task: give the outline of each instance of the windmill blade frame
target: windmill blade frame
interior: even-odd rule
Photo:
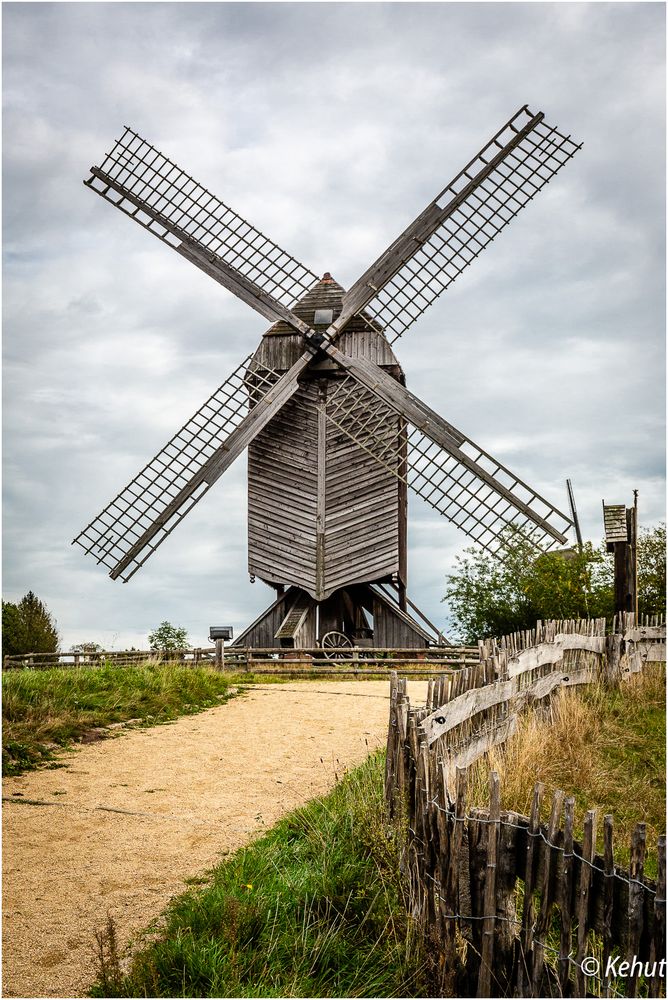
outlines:
[[[243,300],[272,322],[284,320],[301,333],[308,334],[309,328],[291,312],[288,306],[308,292],[319,280],[316,275],[249,223],[133,130],[126,126],[124,133],[105,157],[101,167],[93,166],[84,184]]]
[[[350,358],[333,347],[328,353],[348,373],[328,396],[327,419],[427,502],[492,554],[500,555],[506,529],[512,525],[526,530],[537,550],[542,551],[567,543],[565,531],[572,527],[572,520],[469,438],[441,417],[399,383],[368,361]]]
[[[390,343],[396,341],[457,278],[575,154],[582,146],[546,123],[542,112],[534,115],[525,105],[505,124],[355,283],[344,296],[342,313],[327,331],[333,339],[353,316],[359,316],[363,309],[373,323],[381,327]]]
[[[131,481],[82,531],[73,541],[108,568],[112,579],[120,577],[127,582],[207,492],[239,455],[298,389],[298,377],[312,359],[312,353],[307,352],[283,375],[252,364],[252,355],[248,356],[218,389]]]
[[[337,464],[326,459],[330,439],[326,419],[336,430],[335,461],[354,455],[353,442],[491,553],[498,555],[510,524],[528,529],[539,551],[564,543],[572,520],[402,386],[401,368],[389,348],[392,376],[353,343],[360,330],[369,341],[367,326],[390,342],[397,340],[581,147],[523,106],[346,293],[340,287],[336,308],[306,309],[320,283],[315,275],[256,229],[129,127],[84,184],[275,324],[266,334],[288,335],[286,350],[250,355],[165,446],[74,540],[116,577],[128,581],[234,461],[267,428],[257,448],[282,447],[281,432],[266,427],[302,386],[308,395],[315,378],[331,379],[332,392],[320,382],[316,421],[299,428],[310,455],[317,443],[304,510],[315,517],[314,551],[303,558],[315,562],[317,590],[330,538],[335,569],[343,534],[336,507],[343,478]],[[406,489],[377,467],[368,470],[374,492],[355,547],[345,526],[347,550],[338,586],[373,568],[359,553],[379,544],[376,505],[389,528],[382,560],[372,563],[376,576],[405,578]],[[267,581],[282,583],[296,567],[277,542],[280,558],[266,561]],[[335,344],[344,330],[355,335],[343,353]],[[294,465],[287,471],[287,494],[295,498]],[[274,469],[263,483],[286,482]],[[296,434],[287,408],[287,435]],[[332,495],[325,488],[331,463]],[[305,570],[299,585],[311,586]],[[267,523],[260,528],[266,544]]]

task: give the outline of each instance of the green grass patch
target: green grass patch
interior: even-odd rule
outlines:
[[[2,674],[3,706],[3,774],[15,775],[52,761],[56,752],[69,746],[93,730],[118,722],[137,720],[144,724],[158,724],[220,704],[230,696],[231,681],[229,677],[209,668],[189,668],[167,664],[147,664],[142,666],[122,667],[107,666],[97,669],[65,669],[7,671]]]
[[[424,962],[402,899],[398,842],[385,822],[383,800],[383,755],[379,752],[347,776],[327,795],[292,813],[260,839],[236,853],[212,872],[204,886],[194,888],[174,901],[151,940],[135,956],[127,973],[121,973],[112,926],[98,936],[98,965],[101,976],[91,995],[130,997],[399,997],[424,995]]]

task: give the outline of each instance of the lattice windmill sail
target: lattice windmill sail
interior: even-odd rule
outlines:
[[[249,572],[276,588],[277,599],[236,642],[253,646],[302,646],[372,642],[379,646],[421,646],[435,639],[433,628],[406,595],[406,524],[408,487],[488,551],[502,556],[509,525],[522,527],[540,551],[564,544],[572,520],[406,389],[403,372],[391,347],[581,147],[523,106],[346,292],[328,273],[321,279],[243,219],[129,127],[99,166],[84,183],[272,322],[259,345],[172,439],[74,540],[116,577],[128,581],[245,448],[249,450]]]

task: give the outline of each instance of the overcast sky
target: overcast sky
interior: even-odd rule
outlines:
[[[571,477],[585,536],[598,541],[602,533],[601,501],[628,503],[639,488],[641,523],[652,525],[664,517],[664,120],[664,3],[450,4],[4,3],[4,553],[3,598],[15,601],[32,588],[55,614],[65,647],[89,639],[111,648],[146,646],[146,634],[164,618],[187,628],[194,644],[206,644],[209,623],[233,624],[238,631],[269,603],[274,591],[247,578],[245,460],[240,458],[128,585],[116,582],[70,541],[132,477],[256,344],[267,324],[261,317],[81,185],[90,164],[97,164],[128,123],[304,263],[348,286],[513,113],[525,102],[585,147],[395,347],[412,391],[565,510],[565,479]],[[445,578],[468,539],[415,496],[409,506],[409,594],[440,627],[446,626]]]

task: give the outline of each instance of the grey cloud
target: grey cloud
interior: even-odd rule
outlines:
[[[310,267],[349,285],[514,110],[525,101],[586,144],[575,159],[396,346],[411,389],[559,504],[565,505],[564,479],[571,475],[586,535],[600,537],[600,499],[630,501],[633,487],[640,488],[642,519],[654,523],[664,511],[664,10],[661,4],[608,3],[548,4],[255,4],[9,3],[4,5],[4,387],[5,597],[16,598],[33,587],[55,612],[67,643],[83,639],[138,645],[163,617],[179,622],[205,642],[208,622],[224,617],[240,628],[268,603],[270,592],[246,578],[244,460],[240,460],[129,585],[113,583],[69,541],[257,344],[265,322],[87,191],[80,182],[129,123]],[[409,579],[412,598],[442,627],[444,578],[468,540],[415,497],[410,504]]]

